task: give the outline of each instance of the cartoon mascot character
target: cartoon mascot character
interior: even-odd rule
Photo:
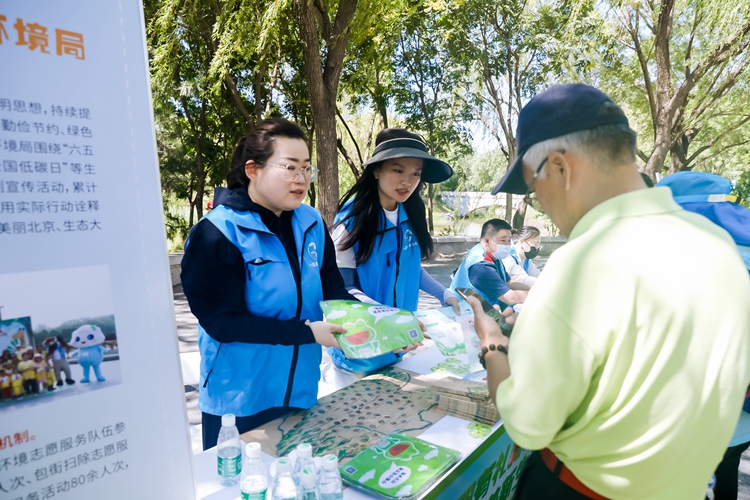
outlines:
[[[90,368],[93,368],[97,381],[102,382],[106,380],[100,371],[100,365],[103,359],[103,354],[109,350],[100,344],[105,343],[105,336],[99,327],[95,325],[83,325],[72,333],[71,340],[68,345],[78,349],[77,354],[78,360],[83,370],[83,377],[80,383],[89,383],[89,378]]]

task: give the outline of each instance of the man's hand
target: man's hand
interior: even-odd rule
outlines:
[[[445,301],[445,303],[453,307],[454,311],[456,315],[460,315],[461,314],[461,310],[459,304],[459,300],[456,296],[452,296]]]
[[[514,309],[514,307],[508,307],[501,313],[505,318],[505,324],[510,325],[511,331],[517,319],[518,313]],[[520,305],[517,306],[520,308]]]
[[[337,325],[323,321],[309,322],[309,319],[306,323],[311,329],[315,338],[315,342],[325,347],[333,347],[340,348],[340,345],[333,333],[345,333],[346,329],[339,325]]]
[[[468,297],[467,300],[472,307],[475,319],[474,325],[481,342],[482,347],[488,347],[490,344],[508,346],[508,337],[502,335],[498,324],[484,312],[480,303],[475,297]],[[490,396],[494,403],[497,403],[496,398],[497,391],[499,384],[510,376],[510,371],[509,362],[507,356],[498,350],[493,350],[486,353],[484,357],[487,371],[487,383]]]
[[[470,296],[466,299],[471,306],[474,312],[474,324],[476,332],[480,339],[482,347],[490,344],[501,345],[508,346],[508,338],[502,334],[499,326],[496,321],[486,314],[483,310],[481,303],[474,297]]]

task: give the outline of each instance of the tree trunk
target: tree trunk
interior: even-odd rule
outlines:
[[[663,168],[665,160],[670,148],[672,137],[672,119],[674,115],[674,110],[671,105],[671,100],[673,93],[671,77],[670,43],[675,0],[663,0],[656,27],[655,50],[657,68],[656,101],[656,120],[654,124],[655,137],[654,142],[654,148],[645,167],[646,173],[653,179]]]
[[[198,134],[196,142],[197,172],[197,181],[195,201],[197,219],[200,220],[203,215],[204,204],[203,203],[205,191],[206,177],[206,170],[204,154],[205,143],[207,127],[206,114],[206,100],[202,98],[199,120]]]
[[[319,203],[318,207],[326,223],[330,226],[337,211],[339,198],[338,165],[336,125],[336,101],[342,66],[348,41],[349,25],[356,9],[357,0],[340,0],[333,24],[323,3],[315,4],[310,0],[295,0],[300,37],[302,43],[305,73],[307,80],[315,129],[316,157],[319,170],[318,185]],[[325,62],[321,58],[319,31],[322,31],[325,44]]]
[[[382,120],[382,128],[384,129],[388,128],[388,122],[387,109],[388,97],[385,92],[384,86],[380,83],[380,72],[379,67],[375,67],[375,87],[372,96],[376,109]]]
[[[313,113],[317,114],[315,135],[316,141],[316,156],[319,168],[318,185],[319,202],[317,207],[330,228],[338,208],[339,194],[338,161],[335,120],[335,114],[331,111],[335,105],[335,101],[328,108],[331,112],[325,113],[325,105],[316,111],[316,106],[313,106]]]
[[[263,58],[260,64],[260,66],[253,79],[254,101],[255,121],[261,121],[263,112],[262,99],[261,95],[263,91],[263,79],[265,78],[266,64],[265,58]]]
[[[308,192],[310,203],[309,203],[311,207],[315,208],[316,206],[316,201],[317,197],[316,192],[316,188],[315,183],[310,183],[310,188]]]
[[[433,199],[433,184],[429,182],[428,187],[428,230],[431,235],[434,235],[434,219],[433,212],[434,214]]]
[[[245,105],[236,86],[236,82],[228,71],[225,76],[225,83],[230,95],[232,106],[241,114],[249,128],[254,122]]]
[[[204,159],[204,147],[206,130],[205,99],[201,99],[201,110],[197,125],[191,114],[186,97],[182,95],[181,102],[185,116],[188,121],[193,137],[195,147],[196,167],[195,177],[194,178],[197,183],[195,190],[195,196],[190,195],[191,205],[191,209],[189,219],[189,226],[193,227],[193,207],[199,220],[203,216],[203,208],[202,204],[205,186],[206,173]]]
[[[337,138],[337,146],[339,151],[352,172],[356,182],[360,178],[360,173],[356,163],[351,157],[345,147],[341,138]]]
[[[525,218],[527,207],[525,200],[522,200],[520,203],[518,208],[515,213],[513,217],[512,224],[513,229],[521,229],[525,224]]]
[[[310,185],[308,193],[309,196],[310,206],[314,208],[316,207],[317,199],[317,192],[316,185],[313,181]],[[306,132],[308,152],[309,150],[312,155],[313,149],[313,137],[315,128],[313,123],[311,131],[309,128]]]
[[[512,205],[513,201],[513,195],[510,193],[506,193],[505,210],[505,217],[504,217],[506,221],[510,222],[512,219],[513,211],[512,213],[513,207]]]

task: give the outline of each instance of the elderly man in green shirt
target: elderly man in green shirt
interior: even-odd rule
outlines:
[[[635,165],[636,138],[622,110],[607,96],[589,85],[556,85],[532,99],[520,113],[517,134],[519,156],[495,190],[536,196],[540,205],[570,241],[551,256],[517,318],[505,311],[514,328],[510,342],[473,298],[477,330],[482,341],[489,386],[510,437],[520,446],[535,451],[529,459],[518,485],[517,499],[703,499],[709,481],[730,440],[750,379],[750,280],[733,242],[725,231],[704,218],[679,208],[665,188],[647,189]]]

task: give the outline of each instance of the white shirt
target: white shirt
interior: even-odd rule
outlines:
[[[509,256],[503,259],[502,262],[512,281],[516,281],[531,286],[535,283],[540,271],[533,262],[532,260],[529,260],[528,271],[524,270],[524,264],[527,259],[522,259],[518,256],[519,262],[517,264],[513,256]],[[519,253],[518,244],[515,244],[516,252]]]

